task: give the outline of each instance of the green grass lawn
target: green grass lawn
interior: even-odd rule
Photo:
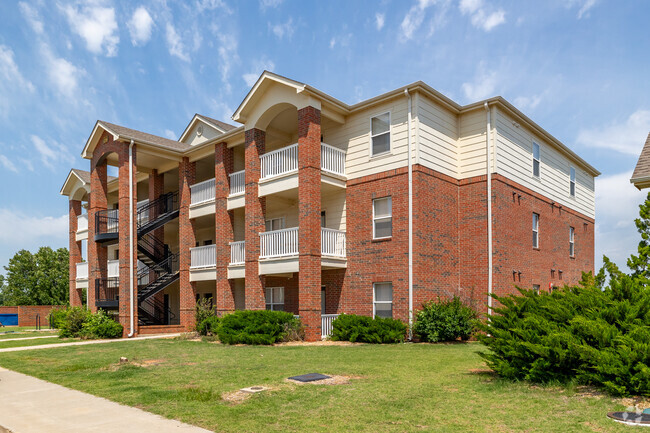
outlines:
[[[36,331],[32,328],[33,329],[28,329],[22,328],[18,330],[9,329],[5,328],[0,328],[0,341],[5,339],[22,338],[28,337],[49,336],[55,336],[59,333],[55,330],[40,331]]]
[[[69,342],[80,341],[79,339],[63,339],[56,336],[45,338],[41,338],[25,340],[13,341],[6,341],[0,340],[0,349],[7,348],[16,347],[33,346],[49,344],[56,344]]]
[[[220,432],[301,431],[403,432],[408,431],[473,432],[613,432],[630,430],[604,417],[608,411],[625,409],[620,401],[606,396],[586,396],[574,388],[540,387],[500,380],[488,372],[476,352],[484,349],[479,343],[444,345],[410,344],[400,345],[302,346],[251,347],[179,340],[149,340],[0,354],[1,366],[119,402]],[[311,372],[358,377],[343,385],[295,385],[284,381],[289,376]],[[266,385],[273,389],[256,395],[239,404],[223,401],[222,394],[253,385]],[[128,357],[129,363],[119,365],[120,356]]]

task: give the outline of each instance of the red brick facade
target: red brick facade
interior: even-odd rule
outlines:
[[[215,148],[215,233],[216,255],[216,301],[217,311],[221,314],[235,310],[234,282],[227,278],[230,259],[230,242],[234,241],[233,222],[233,212],[227,210],[227,199],[230,192],[230,175],[233,171],[233,150],[227,147],[226,143],[216,143]]]
[[[82,261],[81,241],[76,241],[76,234],[78,227],[78,218],[81,214],[81,201],[77,200],[69,200],[69,283],[70,305],[73,306],[82,306],[82,289],[76,289],[76,279],[77,275],[76,264]]]
[[[44,327],[49,326],[49,314],[54,309],[64,308],[64,306],[41,305],[37,306],[0,306],[0,314],[18,314],[18,325],[16,326],[27,327],[36,326],[37,322],[37,315],[40,319],[40,326]]]
[[[195,319],[194,313],[195,307],[195,283],[190,282],[190,276],[191,256],[190,249],[195,246],[196,240],[194,226],[194,220],[190,219],[189,214],[189,207],[191,203],[191,195],[190,186],[195,183],[196,169],[196,164],[185,157],[179,165],[179,218],[178,222],[179,226],[179,258],[180,280],[180,323],[189,329],[194,325]]]

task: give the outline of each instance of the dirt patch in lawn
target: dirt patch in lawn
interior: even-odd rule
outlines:
[[[148,359],[144,360],[130,360],[126,362],[118,362],[110,365],[102,369],[105,370],[112,371],[116,371],[125,366],[134,366],[138,367],[147,368],[159,365],[164,363],[167,361],[164,359]]]

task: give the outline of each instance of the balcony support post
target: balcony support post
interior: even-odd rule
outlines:
[[[137,280],[137,224],[130,224],[130,209],[137,210],[137,172],[136,153],[137,145],[133,145],[131,162],[129,158],[129,144],[120,142],[117,150],[119,167],[118,174],[118,229],[120,234],[118,243],[119,253],[119,319],[124,328],[124,336],[128,335],[131,329],[130,304],[131,290],[130,292],[131,271],[136,282]],[[133,318],[134,328],[137,333],[137,282],[133,290],[134,302],[134,314]],[[134,254],[129,254],[132,246]],[[132,258],[133,263],[129,263]]]
[[[190,162],[188,157],[184,157],[179,165],[179,253],[180,299],[180,325],[185,327],[189,330],[193,326],[195,321],[194,312],[196,302],[195,297],[195,283],[190,282],[191,252],[190,248],[195,247],[196,239],[194,225],[194,220],[189,217],[189,207],[191,203],[191,193],[190,186],[195,183],[196,169],[196,162]]]
[[[82,306],[82,289],[76,289],[77,263],[82,262],[81,241],[76,241],[76,233],[78,229],[78,218],[82,213],[81,201],[70,199],[69,202],[69,297],[71,306]]]
[[[234,282],[228,279],[228,266],[230,259],[230,242],[234,241],[233,222],[233,211],[227,211],[227,202],[230,190],[230,175],[233,171],[234,163],[234,152],[232,148],[228,148],[225,142],[215,143],[215,234],[216,256],[216,307],[219,314],[234,311]]]

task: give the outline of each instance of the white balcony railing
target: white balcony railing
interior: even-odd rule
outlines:
[[[287,173],[298,170],[298,143],[273,151],[264,154],[260,156],[261,164],[261,179],[267,179]]]
[[[107,264],[107,274],[108,278],[119,277],[119,260],[109,260]]]
[[[86,213],[78,216],[77,223],[77,231],[79,232],[88,230],[88,214]]]
[[[239,241],[230,243],[231,250],[230,265],[240,265],[245,263],[245,241]]]
[[[191,255],[191,268],[195,268],[216,267],[216,245],[208,245],[192,248],[190,249]]]
[[[230,180],[230,194],[231,196],[245,193],[245,170],[236,172],[229,174]]]
[[[321,320],[322,338],[326,338],[331,336],[333,328],[333,321],[340,315],[336,314],[321,314]]]
[[[295,255],[298,255],[298,227],[290,228],[260,233],[260,258],[270,258]]]
[[[89,279],[88,278],[88,262],[80,262],[76,264],[76,279],[81,280]]]
[[[191,203],[192,205],[205,202],[210,201],[215,199],[215,179],[213,178],[190,186],[191,194]]]
[[[332,173],[338,175],[345,176],[345,162],[346,156],[345,152],[337,148],[321,142],[321,169],[326,172]]]
[[[341,257],[346,257],[346,233],[342,231],[326,228],[321,228],[321,254],[330,256]]]

